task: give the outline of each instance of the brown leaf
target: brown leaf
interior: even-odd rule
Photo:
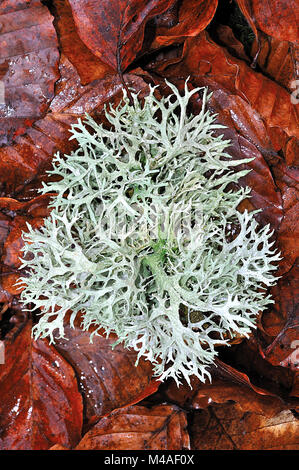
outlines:
[[[235,36],[232,30],[229,26],[220,24],[216,26],[216,33],[218,42],[223,45],[227,48],[230,54],[234,55],[240,59],[244,60],[249,63],[249,58],[245,51],[244,46]]]
[[[101,419],[83,438],[76,448],[76,450],[180,450],[189,449],[189,437],[186,429],[187,425],[186,417],[183,411],[172,405],[159,405],[150,409],[140,406],[134,406],[122,409],[112,413],[108,416]]]
[[[11,229],[9,234],[5,242],[4,246],[2,259],[2,263],[6,265],[14,268],[18,268],[21,264],[20,257],[22,257],[22,253],[21,249],[23,248],[24,244],[22,237],[22,233],[28,231],[27,224],[28,222],[33,228],[37,228],[41,226],[43,222],[43,218],[38,218],[30,219],[26,217],[20,216],[16,216],[11,224]]]
[[[18,212],[23,213],[25,212],[32,217],[44,217],[48,216],[50,211],[48,206],[52,195],[50,194],[44,194],[46,195],[41,195],[27,201],[20,201],[12,198],[0,197],[0,210],[12,211],[18,213]]]
[[[206,28],[213,18],[218,4],[218,0],[183,0],[181,3],[179,8],[178,23],[172,27],[164,26],[164,25],[157,28],[156,32],[156,36],[150,47],[152,49],[156,49],[162,46],[168,46],[174,43],[180,42],[188,37],[197,35]]]
[[[179,387],[172,380],[165,392],[167,399],[180,405],[181,406],[195,409],[202,408],[206,408],[214,403],[226,403],[232,400],[239,405],[243,411],[249,411],[271,417],[287,407],[279,397],[264,389],[254,386],[246,375],[217,359],[216,364],[211,370],[212,374],[212,379],[211,383],[201,383],[195,376],[191,380],[192,390],[188,384],[184,383]]]
[[[260,73],[255,71],[243,61],[231,56],[226,50],[212,41],[205,32],[194,38],[188,38],[185,43],[184,55],[181,64],[181,69],[184,70],[184,76],[189,74],[198,78],[205,77],[215,82],[219,87],[239,96],[250,103],[251,107],[260,115],[268,127],[278,127],[285,131],[288,136],[299,138],[298,116],[299,114],[299,106],[292,103],[288,92],[282,87]]]
[[[60,64],[61,79],[56,85],[57,90],[56,95],[51,104],[49,111],[44,118],[35,122],[31,129],[28,129],[26,135],[16,138],[16,143],[11,146],[0,148],[0,184],[6,196],[20,194],[24,197],[27,189],[28,196],[33,197],[32,189],[36,189],[47,178],[45,171],[51,168],[52,155],[58,150],[63,153],[69,153],[76,145],[76,140],[69,141],[70,133],[70,125],[74,123],[87,112],[95,116],[98,110],[102,113],[104,102],[122,98],[122,86],[119,78],[115,75],[94,81],[86,86],[82,86],[76,70],[66,58],[62,57]],[[133,75],[124,76],[129,85],[139,91],[148,87],[142,79]]]
[[[1,274],[0,283],[3,290],[10,294],[15,295],[20,294],[21,290],[15,285],[20,276],[18,269],[21,263],[20,259],[24,256],[22,250],[24,243],[22,236],[22,232],[28,232],[27,223],[31,224],[35,228],[42,226],[44,217],[48,216],[50,211],[48,206],[50,198],[49,194],[36,197],[31,200],[22,202],[11,198],[0,197],[0,211],[5,211],[10,214],[10,217],[6,216],[0,212],[0,261],[1,259],[0,270]],[[2,244],[1,241],[1,217],[4,217],[6,229],[3,233]]]
[[[59,444],[66,447],[73,447],[80,440],[82,423],[82,399],[77,387],[77,383],[73,369],[46,340],[32,341],[31,336],[31,325],[28,321],[15,337],[5,341],[5,364],[0,365],[0,449],[5,450],[41,450],[50,448],[53,444]]]
[[[85,413],[87,425],[95,421],[100,417],[116,409],[133,404],[137,402],[156,391],[160,383],[154,380],[151,362],[141,359],[137,367],[135,365],[137,354],[133,351],[126,349],[120,344],[112,350],[112,344],[118,339],[112,335],[108,338],[96,334],[90,342],[90,331],[83,331],[80,327],[80,318],[75,320],[75,329],[71,328],[66,321],[65,332],[66,339],[56,339],[55,346],[57,350],[72,366],[76,372],[80,390],[84,399]]]
[[[271,418],[269,418],[249,412],[244,412],[241,407],[236,404],[227,404],[225,405],[217,405],[211,406],[206,410],[201,411],[196,414],[192,424],[192,439],[191,443],[192,449],[205,450],[294,450],[299,449],[299,438],[298,440],[299,425],[298,421],[289,410],[283,411]]]
[[[3,245],[6,239],[9,232],[9,228],[11,220],[10,217],[0,212],[0,256],[2,255]]]
[[[268,361],[275,365],[281,365],[293,367],[298,369],[299,361],[299,357],[297,366],[295,362],[297,354],[296,350],[299,345],[299,266],[295,264],[292,269],[288,272],[279,280],[278,284],[271,289],[275,302],[274,306],[264,313],[262,319],[263,329],[268,337],[267,339],[269,343],[264,352]]]
[[[237,0],[238,5],[255,33],[257,35],[256,27],[269,35],[285,41],[294,42],[298,42],[298,25],[299,19],[298,0],[274,0],[270,2],[266,2],[263,0]]]
[[[254,33],[255,34],[256,38],[258,38],[258,34],[255,22],[253,16],[252,9],[251,0],[237,0],[238,5],[241,11],[245,17],[247,21]]]
[[[105,63],[112,67],[115,70],[123,73],[136,57],[137,53],[141,50],[144,36],[144,29],[147,21],[166,10],[174,3],[174,0],[103,0],[100,4],[94,0],[69,0],[73,13],[74,20],[78,30],[79,35],[88,48]]]
[[[299,75],[299,46],[292,44],[287,41],[282,41],[279,39],[268,36],[263,33],[259,33],[259,45],[256,40],[253,44],[251,53],[253,57],[257,55],[257,62],[262,71],[267,75],[287,89],[288,89],[291,94],[294,90],[293,81],[297,79]]]
[[[279,264],[279,270],[278,274],[281,275],[285,272],[291,269],[299,255],[299,246],[298,242],[299,230],[298,218],[299,202],[299,190],[298,185],[299,173],[299,169],[294,167],[287,167],[283,162],[273,167],[272,171],[277,185],[282,195],[284,216],[279,228],[278,237],[279,247],[282,253],[283,258]]]
[[[50,102],[54,95],[54,83],[59,78],[58,69],[59,54],[56,33],[52,23],[53,19],[47,8],[37,1],[28,5],[27,1],[23,0],[7,6],[6,2],[2,2],[0,8],[0,78],[4,87],[5,101],[3,105],[0,101],[0,121],[1,125],[0,138],[0,145],[10,143],[16,136],[26,133],[26,128],[45,113]]]
[[[55,11],[55,23],[62,52],[70,61],[74,66],[79,74],[82,85],[88,84],[94,80],[102,78],[109,74],[114,74],[114,70],[104,63],[97,57],[90,50],[79,37],[72,15],[72,11],[68,0],[54,0],[53,4]]]
[[[255,334],[249,340],[245,340],[241,343],[230,348],[225,348],[222,352],[222,361],[225,361],[226,368],[229,363],[228,379],[233,371],[232,379],[235,380],[235,371],[237,371],[237,376],[242,376],[246,379],[250,379],[250,383],[253,385],[253,389],[259,393],[263,392],[266,395],[280,398],[284,405],[294,407],[298,406],[298,401],[293,402],[290,395],[294,380],[294,373],[287,368],[277,365],[273,365],[265,356],[263,349],[263,343],[259,341],[260,335],[260,330]]]
[[[270,144],[265,127],[262,122],[258,114],[243,99],[238,96],[230,95],[221,90],[214,90],[210,104],[211,108],[218,113],[217,121],[228,128],[218,132],[231,141],[227,151],[234,159],[247,158],[254,158],[254,160],[241,166],[240,169],[249,169],[250,171],[246,176],[240,179],[240,184],[251,188],[249,203],[253,209],[262,209],[261,213],[257,215],[257,219],[264,225],[270,223],[273,229],[278,229],[283,216],[282,203],[280,194],[276,186],[269,168],[263,155],[266,157],[272,153]]]

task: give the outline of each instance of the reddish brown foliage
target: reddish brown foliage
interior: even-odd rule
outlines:
[[[8,6],[2,1],[0,8],[0,21],[1,25],[0,36],[0,78],[4,86],[6,107],[0,108],[0,121],[1,125],[0,138],[0,145],[10,143],[16,136],[24,134],[29,126],[46,112],[48,106],[54,95],[54,84],[58,77],[58,65],[59,55],[57,47],[57,37],[52,23],[53,19],[47,8],[37,1],[28,7],[28,2],[22,1]]]
[[[125,0],[102,1],[52,0],[43,5],[39,0],[4,0],[0,7],[0,85],[4,84],[5,102],[0,101],[0,326],[5,346],[5,364],[0,364],[0,449],[137,449],[160,450],[205,449],[298,449],[298,426],[292,412],[299,409],[299,356],[296,348],[299,342],[298,252],[298,176],[299,134],[296,83],[298,79],[298,1],[226,0],[153,0],[149,1]],[[32,341],[31,326],[36,319],[23,309],[15,283],[18,279],[23,242],[21,235],[29,223],[34,227],[40,226],[49,212],[49,196],[38,195],[38,189],[48,177],[54,152],[70,153],[77,143],[69,140],[71,124],[88,112],[99,121],[103,121],[103,107],[106,102],[119,103],[123,86],[140,92],[140,99],[148,92],[148,83],[160,85],[159,94],[168,94],[165,77],[181,88],[189,75],[189,87],[206,86],[214,93],[208,107],[217,114],[217,121],[227,127],[220,132],[232,142],[228,150],[234,159],[254,157],[253,161],[242,166],[252,171],[239,182],[252,188],[251,196],[239,209],[261,209],[256,219],[263,225],[269,222],[274,231],[274,239],[283,256],[279,264],[279,283],[271,289],[275,303],[259,317],[257,329],[249,339],[237,338],[229,348],[219,348],[219,360],[212,370],[212,384],[204,384],[192,379],[192,389],[185,384],[178,388],[171,380],[161,387],[153,377],[151,363],[142,360],[135,368],[136,354],[119,345],[112,351],[113,337],[95,336],[92,344],[89,340],[89,332],[82,332],[77,322],[74,330],[66,325],[66,337],[49,346],[48,340]],[[254,44],[247,44],[230,19],[237,3],[256,38]],[[194,96],[191,112],[197,113],[201,106],[200,96]]]
[[[159,383],[152,378],[152,368],[150,362],[142,360],[135,366],[137,355],[132,351],[126,350],[120,344],[112,350],[111,347],[117,338],[112,335],[108,338],[101,336],[95,336],[91,344],[90,339],[90,331],[84,332],[80,329],[80,321],[76,319],[76,328],[72,329],[67,324],[65,328],[66,339],[57,339],[56,348],[59,352],[73,367],[78,378],[78,385],[84,400],[86,425],[96,421],[102,416],[116,409],[135,403],[158,389]]]
[[[102,419],[85,435],[76,448],[78,450],[178,450],[189,449],[189,438],[186,428],[187,424],[186,417],[183,411],[172,405],[159,405],[150,409],[139,406],[134,406],[117,411]]]
[[[48,449],[51,445],[58,443],[67,447],[71,447],[76,444],[81,434],[82,420],[82,398],[78,390],[77,383],[73,369],[59,354],[57,350],[44,341],[33,342],[31,338],[31,325],[28,321],[12,338],[5,341],[5,352],[6,358],[5,365],[1,366],[0,373],[1,395],[0,415],[1,437],[0,449]]]
[[[256,33],[258,29],[266,33],[267,35],[291,42],[298,42],[298,27],[299,13],[297,0],[276,0],[273,2],[266,2],[263,0],[237,0],[238,3],[242,11]]]

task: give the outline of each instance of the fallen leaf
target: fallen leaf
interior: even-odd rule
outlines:
[[[5,364],[0,366],[0,450],[41,450],[50,448],[53,444],[59,444],[69,448],[75,446],[80,439],[82,423],[82,398],[78,390],[75,374],[72,368],[46,340],[40,340],[36,342],[31,340],[31,325],[28,321],[23,327],[13,338],[5,340]]]
[[[246,385],[252,384],[254,390],[264,391],[265,395],[269,395],[281,399],[284,405],[289,406],[298,407],[298,402],[293,403],[290,394],[294,381],[294,374],[290,369],[277,365],[273,365],[265,356],[263,349],[263,342],[260,342],[261,336],[260,329],[249,339],[247,339],[240,343],[229,348],[223,348],[221,351],[221,360],[227,367],[227,364],[232,372],[237,371],[237,380],[240,382],[238,378],[241,375],[250,382]],[[234,381],[234,372],[232,378]]]
[[[168,46],[174,43],[182,41],[188,37],[197,35],[206,28],[213,18],[217,8],[218,0],[183,0],[179,6],[178,23],[172,27],[164,26],[157,27],[156,36],[149,49],[156,49],[162,46]]]
[[[66,56],[76,69],[80,77],[82,85],[87,84],[97,79],[103,78],[109,74],[114,74],[114,70],[95,56],[79,37],[72,15],[72,11],[68,0],[54,0],[53,4],[55,11],[55,24],[62,53]]]
[[[292,269],[288,272],[279,280],[278,284],[271,289],[275,302],[274,306],[264,313],[262,318],[263,330],[266,334],[266,338],[268,345],[264,350],[264,354],[268,361],[275,365],[282,365],[288,367],[294,366],[295,371],[299,364],[299,356],[298,359],[298,364],[294,365],[296,361],[297,353],[296,351],[299,346],[299,266],[295,264]]]
[[[248,377],[244,374],[217,359],[216,365],[211,368],[212,379],[210,383],[202,383],[195,376],[191,380],[192,389],[188,384],[184,383],[179,387],[172,380],[165,392],[166,399],[188,409],[203,409],[215,403],[227,403],[231,401],[236,402],[244,412],[248,411],[270,417],[285,409],[286,406],[281,398],[264,389],[257,387],[251,383]]]
[[[101,419],[83,438],[77,446],[75,450],[185,450],[189,449],[189,438],[187,430],[187,422],[185,413],[174,405],[159,405],[148,409],[144,407],[135,405],[131,407],[125,408],[112,413],[108,416]]]
[[[192,436],[191,443],[192,449],[201,450],[294,450],[299,449],[299,441],[298,437],[299,427],[299,423],[290,410],[285,410],[273,417],[269,418],[249,412],[244,412],[238,404],[212,405],[207,410],[202,410],[196,413],[192,425]]]
[[[98,110],[102,113],[104,103],[116,99],[120,100],[122,96],[122,85],[119,78],[115,75],[94,81],[84,87],[81,83],[75,67],[63,56],[60,63],[61,78],[56,86],[57,92],[45,117],[35,122],[25,135],[17,137],[14,145],[0,148],[0,186],[7,197],[21,194],[33,197],[35,195],[32,191],[41,185],[41,181],[46,181],[46,171],[50,169],[53,156],[55,152],[68,153],[77,146],[74,140],[70,142],[70,126],[87,112],[95,116]],[[125,80],[138,91],[148,87],[142,79],[133,75],[126,75]]]
[[[299,175],[299,169],[294,167],[288,167],[282,162],[272,167],[272,172],[274,176],[276,184],[281,192],[284,216],[279,228],[278,237],[278,242],[283,258],[280,262],[278,274],[281,275],[292,268],[297,258],[299,258],[299,246],[298,242],[299,230],[298,218],[299,202],[299,189],[298,185]]]
[[[104,62],[119,72],[124,72],[136,57],[142,46],[145,26],[147,21],[166,10],[174,3],[174,0],[152,0],[148,1],[142,0],[102,0],[99,9],[99,3],[95,0],[69,0],[72,9],[74,20],[78,30],[79,36],[89,49]]]
[[[267,34],[274,37],[291,42],[298,42],[298,25],[299,19],[298,0],[277,0],[270,2],[266,2],[263,0],[237,0],[238,5],[255,33],[257,35],[256,27]]]
[[[185,76],[190,75],[198,78],[205,77],[216,82],[219,88],[223,88],[230,92],[239,96],[250,103],[251,107],[260,115],[268,127],[278,127],[285,131],[289,137],[299,137],[298,117],[299,113],[299,107],[291,102],[290,95],[284,88],[260,73],[255,72],[247,63],[232,56],[223,48],[218,45],[209,38],[205,31],[195,38],[187,38],[185,42],[184,52],[180,66]]]
[[[54,83],[59,78],[58,69],[59,54],[56,33],[52,23],[53,19],[47,7],[36,1],[30,4],[24,0],[9,6],[3,1],[0,7],[0,74],[1,84],[4,88],[4,104],[0,99],[0,121],[1,125],[0,138],[0,145],[11,143],[16,136],[24,134],[31,125],[45,113],[54,95]]]
[[[87,427],[102,416],[116,409],[133,404],[156,391],[160,383],[154,380],[151,362],[141,359],[136,368],[135,363],[138,355],[134,351],[126,349],[121,345],[111,349],[117,338],[112,335],[108,338],[98,335],[94,335],[91,343],[90,338],[91,331],[83,331],[80,327],[80,318],[75,319],[75,328],[71,328],[66,320],[65,329],[65,339],[57,339],[54,344],[57,350],[72,366],[76,372],[79,386],[84,402],[86,422]]]
[[[226,47],[230,54],[234,55],[238,58],[243,60],[247,62],[251,62],[246,52],[242,43],[237,39],[232,30],[228,25],[219,24],[216,28],[216,33],[218,42],[222,45]]]
[[[298,78],[299,72],[299,48],[297,45],[293,44],[288,41],[284,41],[267,35],[263,33],[259,33],[259,44],[255,40],[252,46],[251,54],[254,58],[257,54],[257,63],[263,72],[292,93],[294,90],[294,86],[293,82]]]

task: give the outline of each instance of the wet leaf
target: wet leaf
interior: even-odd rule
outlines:
[[[90,50],[104,62],[116,70],[124,72],[134,60],[137,54],[141,49],[144,36],[144,29],[147,21],[166,10],[174,3],[174,0],[152,0],[148,1],[142,0],[103,0],[99,6],[98,2],[94,0],[69,0],[73,13],[74,20],[80,36],[82,40]]]
[[[55,346],[57,350],[72,366],[76,372],[80,390],[84,399],[85,415],[88,426],[100,417],[114,410],[138,402],[158,389],[160,382],[154,381],[151,363],[145,360],[140,360],[139,365],[135,366],[137,354],[119,345],[112,350],[112,346],[117,338],[112,335],[108,338],[97,335],[90,341],[90,331],[81,331],[80,326],[80,320],[78,317],[73,330],[66,321],[65,332],[66,339],[57,339]]]
[[[54,0],[53,3],[55,10],[56,23],[55,23],[62,52],[66,56],[76,69],[79,74],[82,85],[88,84],[94,80],[102,78],[109,74],[114,74],[114,70],[104,63],[97,57],[90,50],[79,37],[72,15],[72,11],[69,2],[66,0]]]
[[[191,382],[192,390],[186,383],[179,387],[172,381],[165,392],[167,399],[180,405],[180,406],[194,409],[205,408],[215,403],[227,403],[231,401],[237,403],[243,411],[250,411],[270,417],[285,409],[286,406],[281,398],[266,390],[253,385],[246,374],[242,373],[217,359],[216,365],[211,369],[212,375],[212,382],[204,384],[194,377]]]
[[[220,405],[211,406],[206,410],[201,411],[196,414],[192,426],[192,434],[193,438],[191,444],[193,449],[204,450],[295,450],[299,447],[298,433],[299,429],[299,425],[298,421],[289,410],[285,410],[273,417],[269,418],[249,412],[244,412],[241,407],[235,404]]]
[[[138,405],[125,408],[112,413],[108,416],[101,419],[83,438],[75,450],[180,450],[189,449],[189,437],[186,429],[187,425],[186,417],[183,411],[173,405],[159,405],[149,409]]]
[[[23,0],[13,4],[1,3],[0,10],[0,76],[1,84],[4,88],[4,103],[0,102],[0,121],[1,125],[0,138],[0,145],[7,144],[14,140],[16,136],[24,134],[27,128],[31,125],[45,113],[54,95],[54,83],[59,78],[58,69],[59,54],[56,33],[52,23],[53,19],[47,8],[38,1],[29,3]]]
[[[274,37],[291,42],[298,42],[298,25],[299,17],[297,0],[275,0],[271,2],[266,2],[263,0],[237,0],[238,5],[254,31],[256,34],[256,28],[261,30],[267,34]]]
[[[251,106],[261,117],[268,127],[279,127],[290,137],[299,137],[298,117],[299,111],[299,107],[291,102],[290,95],[284,88],[260,73],[255,71],[243,61],[231,56],[225,49],[219,46],[209,38],[205,32],[195,38],[188,38],[185,43],[185,50],[183,58],[182,66],[185,70],[184,75],[190,74],[197,77],[206,77],[215,82],[221,88],[225,89],[249,102]]]
[[[204,0],[183,0],[180,4],[177,24],[172,27],[165,26],[163,25],[157,28],[156,32],[156,36],[150,47],[152,49],[156,49],[162,46],[168,46],[176,42],[180,42],[190,36],[196,36],[207,27],[213,18],[218,4],[218,0],[212,0],[208,1]]]
[[[72,368],[47,341],[41,340],[34,342],[31,338],[31,325],[28,321],[13,339],[5,340],[5,364],[0,365],[0,446],[2,450],[37,450],[47,449],[57,443],[67,447],[73,447],[80,440],[82,423],[82,399],[77,387],[77,382]]]
[[[27,192],[32,198],[35,194],[31,191],[41,185],[41,180],[46,180],[46,171],[50,169],[53,155],[58,150],[65,154],[69,152],[77,145],[74,140],[70,142],[70,126],[87,112],[95,116],[98,109],[101,114],[104,103],[115,98],[122,99],[122,87],[119,78],[115,75],[94,81],[85,86],[82,85],[76,70],[66,58],[62,57],[60,64],[61,80],[56,84],[57,92],[48,112],[44,118],[35,122],[32,128],[27,130],[26,135],[17,137],[14,145],[0,148],[0,186],[6,197],[22,193],[23,198]],[[124,76],[129,84],[139,90],[147,87],[141,78],[132,75]]]

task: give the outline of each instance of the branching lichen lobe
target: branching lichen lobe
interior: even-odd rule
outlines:
[[[196,117],[187,113],[187,106],[191,96],[200,89],[189,91],[186,83],[184,97],[169,83],[173,95],[157,100],[153,87],[141,105],[136,94],[132,93],[133,105],[124,91],[124,99],[117,108],[110,107],[105,114],[112,127],[108,130],[88,116],[83,124],[80,120],[72,128],[72,138],[78,139],[78,149],[68,156],[55,155],[53,174],[61,179],[43,186],[41,193],[57,193],[51,204],[53,208],[43,227],[24,234],[25,254],[32,253],[31,259],[23,260],[22,268],[28,267],[30,276],[21,280],[23,302],[43,312],[33,331],[35,337],[50,337],[52,342],[57,335],[63,336],[65,315],[71,310],[71,325],[79,311],[83,319],[82,328],[87,329],[92,325],[109,333],[113,330],[124,345],[133,349],[153,363],[155,374],[162,380],[171,376],[177,381],[195,375],[203,381],[210,376],[208,369],[215,359],[219,344],[227,344],[234,335],[248,335],[259,313],[272,301],[265,291],[277,281],[272,272],[281,256],[272,249],[270,226],[259,228],[253,213],[239,213],[237,207],[249,194],[249,188],[232,191],[228,188],[247,172],[234,170],[243,161],[232,161],[225,150],[230,143],[214,133],[221,127],[215,123],[215,118],[205,107],[209,98],[207,90],[203,88],[203,108]],[[232,236],[230,227],[238,228]]]

